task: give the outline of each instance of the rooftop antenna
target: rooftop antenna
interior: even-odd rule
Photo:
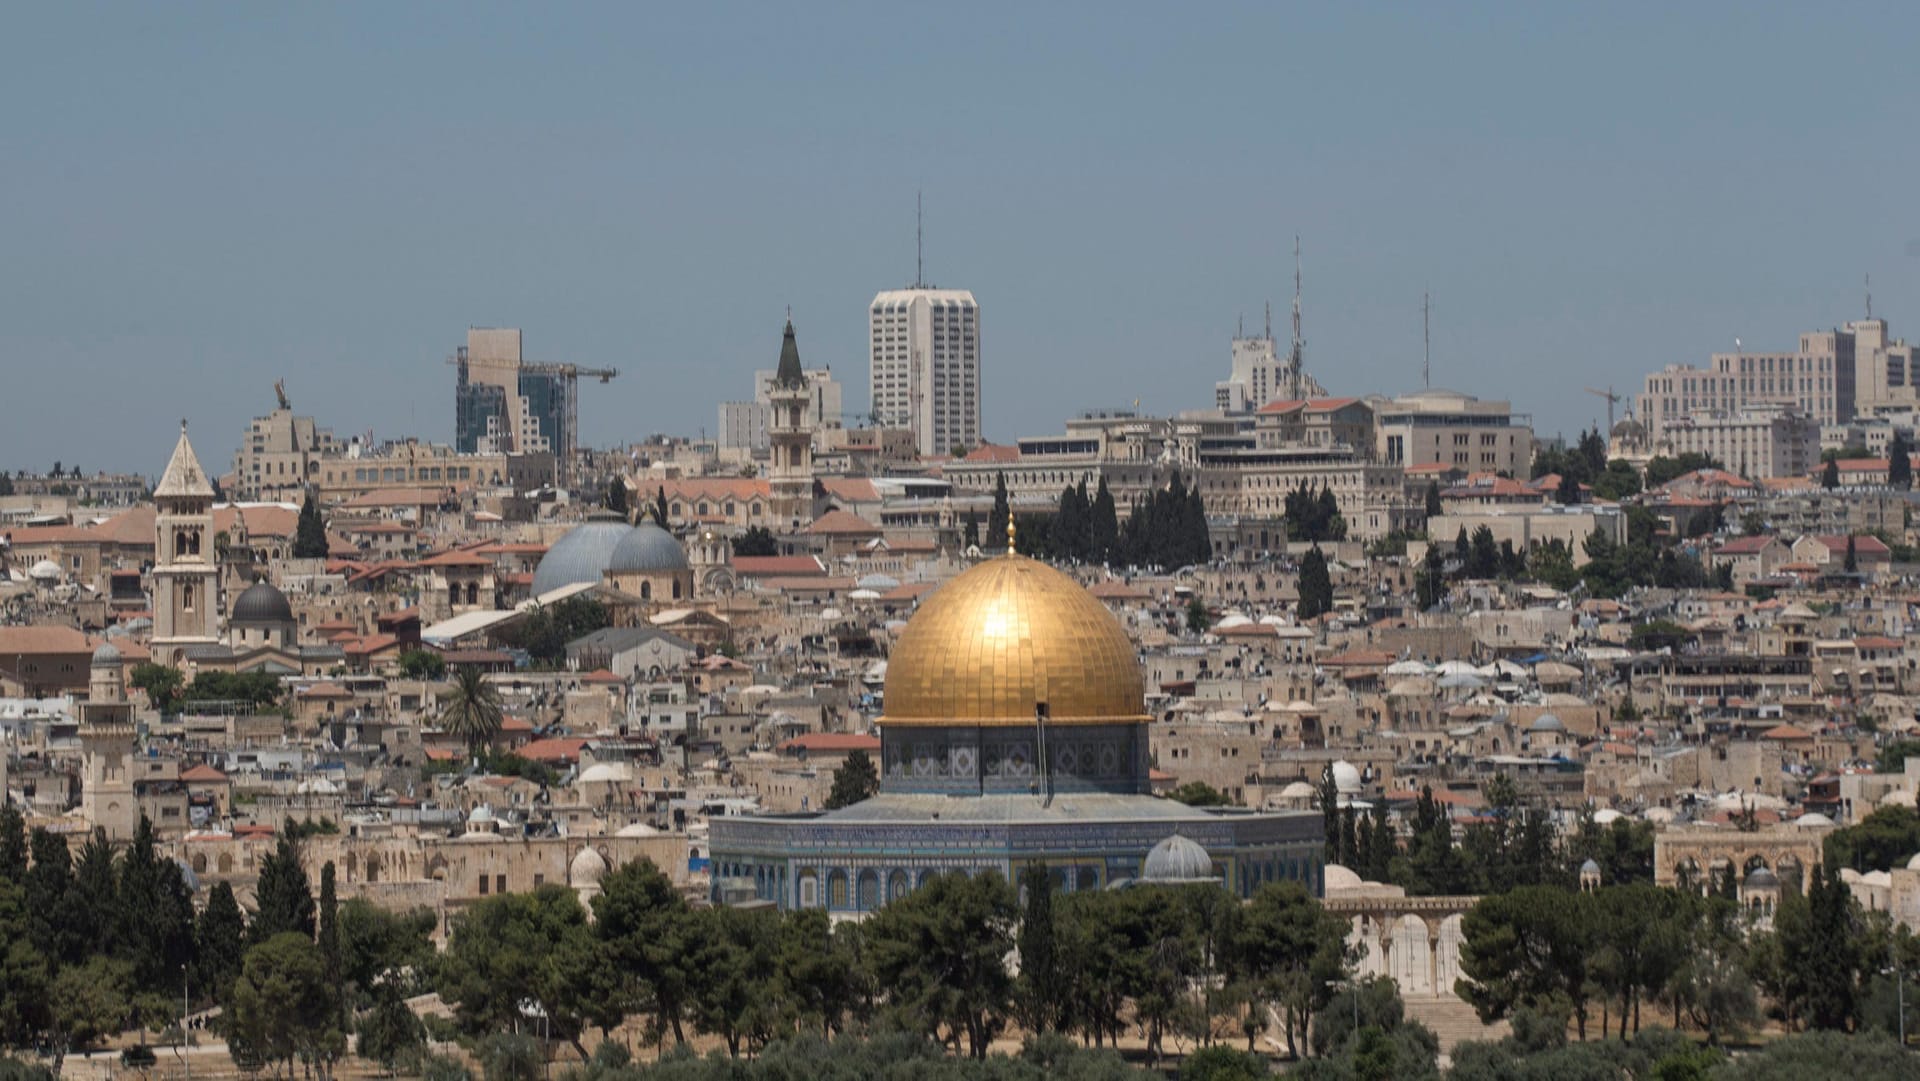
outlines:
[[[1297,375],[1303,366],[1304,343],[1302,332],[1301,287],[1300,239],[1297,233],[1294,242],[1295,268],[1295,293],[1292,311],[1292,341],[1288,363],[1290,372]]]
[[[1870,273],[1865,276],[1865,296],[1866,318],[1871,321],[1872,316],[1871,278]]]
[[[916,266],[915,289],[924,288],[923,206],[922,192],[916,191]]]
[[[1265,337],[1270,343],[1272,339],[1271,314],[1271,304],[1269,300],[1265,306]]]
[[[1423,290],[1423,388],[1430,389],[1430,293]]]

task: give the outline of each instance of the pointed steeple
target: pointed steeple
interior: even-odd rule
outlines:
[[[802,388],[807,384],[801,365],[796,342],[794,327],[789,314],[785,327],[782,345],[776,373],[775,386],[784,389]]]
[[[179,439],[168,464],[155,490],[155,497],[197,497],[211,499],[215,493],[191,446],[187,434],[186,423],[183,419]]]

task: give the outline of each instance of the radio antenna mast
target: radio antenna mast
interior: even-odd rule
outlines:
[[[914,288],[924,288],[923,206],[922,194],[917,190],[916,195],[916,272]]]
[[[1430,294],[1423,290],[1423,303],[1422,307],[1423,321],[1423,388],[1430,389],[1431,385],[1430,378]]]

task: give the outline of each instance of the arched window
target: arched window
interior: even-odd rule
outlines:
[[[830,908],[843,910],[849,907],[849,900],[848,877],[846,871],[837,869],[829,873],[828,882],[828,903]]]

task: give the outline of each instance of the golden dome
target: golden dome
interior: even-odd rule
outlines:
[[[1144,685],[1134,646],[1119,622],[1100,602],[1070,577],[1040,562],[1012,555],[984,562],[964,572],[927,597],[891,650],[885,685],[884,725],[1032,725],[1036,703],[1047,702],[1051,724],[1143,723]]]

